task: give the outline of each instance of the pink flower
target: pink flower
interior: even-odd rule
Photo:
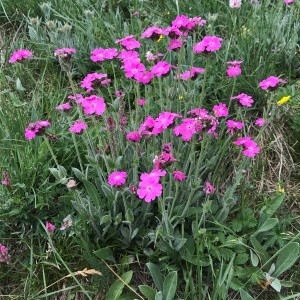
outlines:
[[[204,193],[207,195],[213,194],[215,191],[215,189],[213,185],[208,181],[206,181],[205,184],[204,189]]]
[[[183,80],[187,80],[191,79],[192,80],[196,79],[199,74],[203,74],[205,71],[205,69],[196,67],[192,67],[191,69],[186,71],[181,74],[180,73],[178,77]]]
[[[295,0],[284,0],[284,3],[287,5],[294,3]]]
[[[244,124],[243,122],[240,122],[232,120],[227,120],[227,122],[226,122],[228,130],[226,131],[230,133],[230,134],[234,134],[235,130],[235,129],[240,130],[243,128]]]
[[[29,140],[33,139],[35,136],[44,134],[45,133],[45,129],[51,125],[51,123],[47,120],[44,121],[42,120],[32,123],[31,122],[25,130],[25,138]]]
[[[263,127],[265,124],[265,119],[263,118],[259,118],[255,120],[254,124],[259,127]]]
[[[240,8],[242,4],[242,1],[240,0],[229,0],[229,4],[230,8]]]
[[[165,76],[169,74],[170,70],[171,67],[169,63],[165,61],[161,61],[152,67],[151,71],[155,76],[160,77]]]
[[[106,60],[110,60],[117,56],[118,54],[118,53],[117,49],[113,48],[103,49],[105,48],[97,48],[93,50],[92,49],[90,59],[94,62],[102,62]]]
[[[247,107],[251,107],[254,101],[252,97],[251,96],[244,93],[241,93],[241,94],[234,96],[229,99],[233,100],[238,99],[239,103],[243,106]]]
[[[131,50],[135,49],[140,48],[140,42],[139,42],[131,35],[120,39],[118,39],[114,42],[119,43],[127,50]]]
[[[10,256],[8,252],[8,248],[5,246],[1,244],[0,245],[0,263],[5,263],[9,264],[10,260]]]
[[[259,83],[259,87],[264,90],[273,89],[271,88],[276,88],[276,86],[280,83],[286,83],[286,81],[274,76],[271,76],[263,80]]]
[[[145,173],[144,172],[141,176],[141,180],[139,183],[139,187],[137,190],[137,194],[140,199],[144,199],[145,202],[150,202],[154,200],[162,194],[162,186],[159,181],[159,177],[157,176],[149,176],[149,174]]]
[[[227,104],[221,103],[217,105],[216,104],[213,108],[213,111],[216,117],[227,117],[229,113],[228,109],[226,105]]]
[[[47,221],[46,222],[45,226],[47,231],[48,231],[49,234],[52,234],[56,228],[55,225],[54,225],[51,223]]]
[[[138,82],[146,85],[150,83],[154,77],[154,75],[149,71],[142,71],[144,72],[139,72],[134,75],[134,79]]]
[[[221,43],[222,39],[218,37],[214,36],[206,36],[202,39],[203,40],[195,45],[194,45],[193,49],[194,53],[212,52],[216,51],[220,49],[222,45]]]
[[[106,108],[106,105],[103,97],[99,97],[95,95],[91,95],[91,96],[84,98],[84,99],[81,103],[82,108],[83,106],[84,112],[84,113],[89,115],[94,114],[98,115],[99,116],[103,114]]]
[[[54,52],[54,56],[64,58],[68,58],[72,56],[72,55],[76,53],[76,49],[74,48],[57,48]]]
[[[149,62],[155,61],[160,59],[158,58],[165,56],[162,53],[154,54],[150,51],[147,51],[146,54],[146,60]]]
[[[2,175],[2,179],[3,178],[1,182],[2,185],[6,185],[10,186],[11,184],[11,182],[9,174],[7,171],[4,171]]]
[[[236,77],[240,75],[241,75],[241,70],[240,65],[229,65],[227,68],[226,72],[229,77]]]
[[[126,139],[129,141],[134,142],[138,142],[140,141],[142,137],[140,133],[137,131],[132,131],[134,132],[130,132],[126,135]]]
[[[125,95],[126,94],[122,91],[118,90],[115,91],[115,96],[119,98],[123,98]]]
[[[87,124],[81,121],[75,121],[74,124],[69,127],[69,131],[74,133],[79,134],[83,132],[83,131],[87,129]]]
[[[163,30],[155,26],[153,26],[148,28],[142,33],[141,37],[144,38],[149,38],[153,40],[158,40],[163,33]]]
[[[125,184],[127,176],[127,173],[124,171],[116,171],[112,173],[108,176],[108,184],[112,186],[121,186]]]
[[[64,103],[57,106],[56,107],[55,109],[60,111],[64,111],[72,109],[71,108],[71,106],[69,102],[65,103]]]
[[[122,68],[123,68],[125,72],[125,76],[126,78],[130,78],[134,77],[138,74],[145,71],[146,70],[145,65],[139,62],[139,60],[137,61],[126,62]]]
[[[183,120],[181,124],[174,127],[173,132],[176,136],[181,136],[181,139],[184,141],[190,141],[195,133],[197,132],[197,128],[196,127],[197,123],[195,119],[193,118],[187,118]]]
[[[157,134],[161,133],[171,125],[172,125],[176,117],[183,117],[179,114],[170,112],[161,112],[157,118],[156,117],[154,125],[153,127],[152,134]]]
[[[87,92],[90,92],[94,90],[93,85],[96,82],[101,82],[102,79],[107,77],[107,74],[94,72],[94,73],[87,74],[82,81],[80,86],[81,88],[85,88]]]
[[[140,98],[138,101],[138,103],[140,106],[144,106],[146,104],[146,100],[144,98]]]
[[[173,175],[174,180],[179,181],[184,181],[186,178],[185,172],[184,174],[183,172],[176,170],[174,170],[172,175]]]
[[[26,59],[32,56],[33,53],[31,51],[24,49],[20,49],[18,50],[13,52],[9,60],[9,63],[14,63],[18,61],[20,61],[24,59]]]
[[[182,43],[182,39],[178,38],[180,39],[171,39],[168,45],[167,49],[168,51],[177,50],[177,49],[182,47],[183,41]]]
[[[243,154],[248,157],[255,157],[260,151],[260,149],[256,142],[252,140],[252,138],[248,136],[243,137],[239,138],[233,143],[238,146],[242,146],[244,150],[243,149]]]

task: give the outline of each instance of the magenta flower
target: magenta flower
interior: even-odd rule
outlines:
[[[194,53],[212,52],[216,51],[220,49],[222,45],[221,43],[222,39],[218,37],[214,36],[205,36],[202,41],[194,45],[193,49]]]
[[[144,172],[141,176],[141,180],[139,183],[139,187],[137,190],[137,194],[140,199],[144,199],[145,202],[150,202],[154,200],[162,194],[162,186],[159,181],[159,177],[157,176],[149,176],[149,174],[145,173]]]
[[[90,92],[94,90],[93,85],[96,82],[100,83],[102,79],[107,77],[107,74],[94,72],[94,73],[87,74],[81,82],[80,88],[85,88],[87,92]]]
[[[183,141],[190,141],[195,133],[197,133],[197,123],[196,119],[192,118],[187,118],[183,120],[181,124],[174,127],[173,132],[176,136],[180,136]]]
[[[134,79],[138,82],[146,85],[150,83],[154,77],[154,75],[149,71],[142,71],[144,72],[139,72],[134,75]]]
[[[106,105],[103,97],[99,97],[95,95],[91,95],[91,96],[84,98],[84,99],[81,103],[82,108],[83,106],[84,112],[84,113],[89,115],[94,114],[98,115],[99,116],[103,114],[106,108]]]
[[[233,100],[237,99],[241,105],[247,107],[251,107],[254,101],[252,97],[251,96],[244,93],[242,93],[240,94],[232,97],[229,99]]]
[[[155,26],[153,26],[148,28],[142,33],[141,37],[144,38],[149,38],[153,40],[157,41],[163,33],[163,30]]]
[[[174,170],[172,174],[174,179],[174,180],[179,181],[183,181],[187,178],[186,177],[185,173],[182,172],[178,170]]]
[[[8,248],[5,246],[1,244],[0,245],[0,263],[4,263],[9,264],[10,262],[10,256],[8,252]]]
[[[108,176],[108,184],[112,186],[121,186],[125,184],[127,176],[127,173],[124,171],[116,171],[112,173]]]
[[[152,67],[151,71],[155,76],[160,77],[168,75],[170,71],[171,66],[168,62],[164,61],[161,61]]]
[[[232,120],[227,120],[227,122],[226,122],[228,130],[226,131],[230,133],[230,134],[234,134],[235,132],[235,130],[241,130],[243,128],[244,124],[243,122],[240,122]]]
[[[236,77],[240,75],[241,75],[241,68],[239,64],[233,65],[234,64],[230,64],[227,68],[226,72],[229,77]]]
[[[139,42],[131,35],[120,39],[118,39],[114,42],[120,44],[127,50],[132,50],[140,48],[140,42]]]
[[[259,127],[263,127],[265,124],[265,119],[263,118],[259,118],[255,120],[254,124]]]
[[[133,61],[124,63],[122,69],[124,69],[125,73],[125,77],[127,78],[131,78],[137,76],[137,74],[144,72],[146,69],[145,65],[143,64],[138,60],[139,61]]]
[[[215,189],[213,185],[208,181],[206,181],[204,187],[204,193],[207,195],[213,194],[215,191]]]
[[[191,69],[186,71],[181,74],[178,74],[180,75],[176,78],[179,78],[183,80],[187,80],[191,79],[192,80],[196,79],[199,74],[203,74],[205,71],[205,69],[196,67],[192,67]]]
[[[72,56],[72,55],[76,53],[76,49],[74,48],[57,48],[54,52],[54,56],[63,58],[67,58]]]
[[[213,109],[213,111],[216,117],[227,117],[229,113],[228,109],[226,105],[227,104],[222,103],[218,103],[220,104],[214,106]]]
[[[49,234],[52,234],[56,228],[55,225],[47,221],[46,222],[45,226],[47,231],[48,231]]]
[[[176,117],[183,117],[179,114],[170,112],[161,112],[157,118],[156,117],[155,122],[152,130],[152,134],[159,134],[161,133],[171,125],[172,125]]]
[[[256,142],[252,140],[252,138],[248,136],[243,137],[239,138],[233,143],[238,146],[242,146],[244,150],[243,149],[243,154],[248,157],[253,157],[257,155],[260,151],[260,149]]]
[[[57,110],[62,111],[66,111],[71,109],[71,106],[69,102],[65,103],[59,105],[54,108]]]
[[[76,121],[69,127],[69,131],[74,133],[79,134],[83,132],[83,131],[87,129],[87,124],[81,121]]]
[[[274,76],[271,76],[263,80],[259,83],[259,87],[264,90],[266,90],[276,88],[276,86],[280,83],[286,83],[286,81]]]
[[[176,50],[182,47],[183,41],[182,43],[182,39],[178,38],[180,39],[171,39],[168,45],[167,50],[169,51]]]
[[[24,49],[20,49],[18,50],[13,52],[9,60],[9,63],[14,63],[28,58],[32,56],[33,53],[31,51]]]
[[[29,140],[30,140],[36,137],[35,136],[44,134],[47,127],[51,126],[51,123],[47,120],[44,121],[42,120],[32,123],[31,122],[25,130],[25,138]]]
[[[140,98],[139,100],[138,98],[138,103],[140,106],[144,106],[146,103],[146,99],[142,98]]]
[[[126,135],[126,139],[129,141],[134,142],[138,142],[140,141],[142,137],[140,133],[137,131],[132,131],[134,132],[130,132]]]
[[[90,59],[94,62],[102,62],[106,60],[110,60],[114,58],[118,55],[118,53],[117,49],[113,48],[103,49],[105,48],[97,48],[93,50],[92,49]]]
[[[284,3],[287,5],[291,4],[295,2],[295,0],[284,0]]]

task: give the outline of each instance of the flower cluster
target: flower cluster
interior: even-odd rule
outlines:
[[[248,136],[244,137],[242,137],[237,139],[234,143],[234,144],[238,146],[242,146],[244,150],[243,149],[243,154],[248,157],[255,157],[260,151],[260,149],[256,142],[252,140],[252,138]]]

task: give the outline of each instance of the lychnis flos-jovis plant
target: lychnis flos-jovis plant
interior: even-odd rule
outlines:
[[[99,68],[83,77],[80,83],[75,83],[72,77],[71,68],[64,68],[69,78],[72,92],[56,109],[60,120],[40,121],[29,124],[25,131],[25,138],[31,140],[40,135],[52,124],[53,131],[60,130],[71,137],[78,160],[78,166],[73,168],[74,175],[83,182],[89,199],[100,209],[101,225],[121,224],[122,215],[126,214],[126,221],[129,227],[125,230],[132,239],[136,234],[131,224],[134,218],[131,212],[145,206],[143,202],[155,202],[162,217],[163,226],[171,240],[174,233],[168,224],[173,223],[175,228],[188,216],[200,213],[197,209],[212,199],[219,199],[210,210],[216,212],[220,209],[219,220],[234,204],[234,194],[242,179],[242,172],[261,151],[259,144],[259,135],[269,122],[267,113],[259,118],[247,112],[248,107],[252,109],[259,100],[236,88],[236,84],[243,76],[241,68],[242,60],[222,61],[224,74],[232,85],[232,90],[220,102],[210,96],[205,97],[207,88],[213,89],[214,80],[209,79],[214,74],[209,66],[212,60],[220,62],[218,57],[222,55],[222,44],[225,38],[216,36],[204,36],[198,40],[194,39],[201,34],[206,21],[199,17],[177,16],[168,28],[151,27],[144,30],[140,39],[131,35],[116,39],[117,48],[97,48],[92,50],[90,60]],[[272,92],[281,84],[287,83],[282,79],[271,76],[257,84],[263,91]],[[76,56],[76,50],[72,48],[63,48],[55,51],[57,57],[69,65]],[[58,169],[63,162],[58,161],[54,151],[50,150]],[[143,212],[146,217],[150,215],[148,204]],[[68,192],[74,193],[81,188],[80,184]],[[65,174],[59,179],[65,184],[66,178]],[[84,204],[74,206],[79,210]],[[104,197],[108,202],[100,201]],[[76,194],[78,199],[83,196]],[[114,221],[110,220],[113,213]]]

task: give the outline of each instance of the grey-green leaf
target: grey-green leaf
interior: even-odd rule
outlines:
[[[173,300],[176,292],[177,286],[177,272],[175,271],[173,271],[167,275],[164,281],[163,286],[163,299],[166,300]]]

